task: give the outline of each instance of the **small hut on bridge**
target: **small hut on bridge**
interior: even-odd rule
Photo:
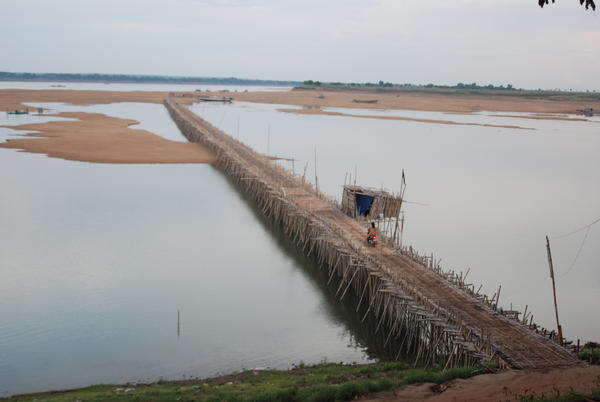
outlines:
[[[368,220],[377,220],[389,218],[397,218],[400,214],[402,200],[400,196],[393,195],[386,191],[373,189],[354,185],[344,185],[343,190],[342,202],[341,206],[344,213],[351,217],[356,218],[364,217]]]
[[[374,222],[379,229],[384,241],[391,247],[401,247],[403,227],[403,218],[401,218],[402,196],[392,194],[386,191],[353,185],[344,185],[341,206],[342,211],[349,216],[363,222]]]

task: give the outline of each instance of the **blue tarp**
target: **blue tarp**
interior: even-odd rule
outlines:
[[[356,194],[356,205],[358,212],[360,216],[365,216],[367,215],[372,204],[374,200],[374,197],[361,194]]]

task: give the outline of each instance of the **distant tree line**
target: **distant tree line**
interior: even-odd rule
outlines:
[[[356,87],[354,86],[367,87],[391,87],[398,86],[398,84],[393,84],[390,82],[379,81],[378,83],[372,83],[368,82],[362,83],[353,83],[335,82],[331,82],[323,83],[319,81],[307,80],[303,82],[303,85],[308,86],[320,86],[324,85],[331,86],[351,86]]]
[[[478,89],[501,90],[523,90],[521,89],[515,89],[512,84],[503,85],[495,86],[491,84],[485,85],[479,85],[476,83],[467,84],[461,83],[456,84],[458,85],[452,86],[448,86],[445,88],[466,89]],[[435,86],[438,87],[445,87],[443,86]],[[432,84],[427,84],[430,85]]]
[[[381,81],[381,80],[376,83],[367,82],[363,83],[354,83],[332,82],[323,83],[319,81],[307,80],[302,83],[303,85],[311,87],[319,87],[323,86],[336,87],[386,87],[409,88],[433,88],[456,89],[476,89],[499,90],[507,90],[511,91],[523,89],[517,89],[511,84],[495,86],[491,84],[485,85],[479,85],[476,83],[464,84],[466,83],[459,83],[453,86],[447,85],[440,85],[431,83],[422,85],[405,83],[403,84],[394,84],[390,82]]]
[[[96,73],[92,74],[62,73],[22,73],[0,72],[0,81],[45,81],[83,82],[132,83],[160,83],[183,84],[194,84],[249,85],[268,85],[291,86],[301,84],[297,81],[287,81],[247,79],[231,77],[225,78],[206,77],[146,75],[116,74],[100,74]]]

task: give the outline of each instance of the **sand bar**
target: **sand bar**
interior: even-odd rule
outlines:
[[[550,114],[575,114],[577,109],[591,108],[600,110],[600,101],[590,102],[558,101],[502,96],[434,94],[420,93],[387,93],[383,94],[373,93],[336,92],[297,90],[284,92],[226,92],[227,96],[239,101],[304,106],[340,107],[366,109],[387,109],[433,111],[453,113],[468,113],[486,111]],[[79,105],[104,104],[118,102],[136,102],[161,103],[171,92],[121,91],[40,90],[8,89],[0,89],[0,110],[12,110],[25,108],[21,103],[50,102],[61,102]],[[179,103],[192,103],[200,97],[214,95],[214,92],[177,92],[183,96]],[[356,98],[377,100],[376,104],[353,102]],[[553,120],[557,116],[537,116]]]
[[[263,92],[229,93],[235,100],[263,103],[282,104],[301,106],[313,106],[370,109],[395,109],[466,113],[485,111],[531,113],[575,114],[577,109],[591,108],[600,110],[600,101],[588,102],[556,101],[505,96],[464,95],[414,93],[389,93],[381,94],[373,93],[335,92],[300,90],[285,92]],[[377,100],[377,103],[355,103],[354,99],[369,100]]]
[[[437,124],[460,125],[474,126],[491,127],[499,128],[520,129],[528,129],[530,128],[512,125],[501,125],[478,123],[459,122],[447,120],[441,120],[417,118],[413,118],[397,116],[378,116],[374,115],[352,114],[343,113],[339,112],[327,111],[320,109],[278,109],[278,111],[288,113],[317,115],[340,116],[347,117],[364,118],[388,120],[395,120]]]
[[[28,109],[34,111],[36,108],[24,106],[23,103],[50,102],[68,103],[75,105],[109,104],[109,103],[122,102],[162,103],[168,92],[155,92],[133,91],[128,92],[110,91],[94,91],[62,90],[34,90],[12,89],[0,89],[0,110],[18,110]]]
[[[0,143],[0,147],[19,149],[29,152],[46,154],[51,157],[80,161],[106,163],[212,163],[215,159],[214,155],[207,149],[198,144],[192,143],[171,141],[144,130],[132,129],[128,126],[139,123],[137,121],[112,117],[101,114],[79,113],[61,113],[53,116],[79,119],[74,121],[59,121],[37,124],[29,124],[8,128],[20,130],[33,131],[38,133],[25,134],[22,138],[11,139],[4,143]]]

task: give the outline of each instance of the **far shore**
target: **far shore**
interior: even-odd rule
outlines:
[[[239,101],[310,107],[338,107],[343,108],[409,110],[443,112],[450,113],[501,112],[530,113],[532,118],[554,120],[559,118],[564,120],[565,116],[544,116],[544,114],[576,114],[578,109],[592,108],[600,111],[600,101],[561,101],[501,96],[416,93],[395,93],[333,92],[310,90],[293,90],[284,92],[226,92],[227,96]],[[24,105],[24,103],[59,102],[77,105],[105,104],[119,102],[163,103],[164,99],[173,92],[70,90],[46,90],[0,89],[0,110],[35,109]],[[200,97],[214,95],[214,92],[177,92],[180,102],[189,104],[197,101]],[[354,101],[377,101],[374,103],[358,103]]]

